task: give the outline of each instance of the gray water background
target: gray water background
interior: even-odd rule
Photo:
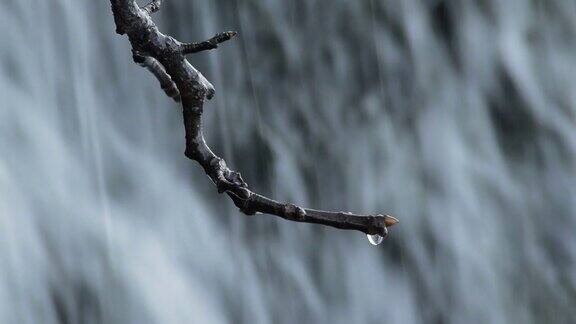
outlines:
[[[184,158],[184,137],[180,107],[166,98],[151,74],[132,63],[127,39],[116,36],[108,0],[0,0],[0,323],[570,323],[576,319],[576,4],[567,0],[418,1],[414,0],[248,0],[167,0],[155,19],[162,30],[183,41],[198,41],[224,30],[239,30],[240,37],[217,50],[189,58],[217,88],[216,98],[205,107],[206,137],[211,146],[258,191],[276,198],[323,209],[390,212],[402,221],[382,246],[372,247],[361,233],[287,222],[271,216],[243,217],[226,198],[218,195],[198,165]]]

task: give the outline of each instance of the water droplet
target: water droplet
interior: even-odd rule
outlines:
[[[375,245],[375,246],[381,244],[385,237],[387,236],[388,232],[387,228],[385,228],[384,235],[384,236],[377,234],[372,235],[368,234],[367,237],[370,244]]]
[[[371,235],[369,234],[368,233],[367,237],[369,241],[372,245],[378,245],[383,241],[383,237],[378,234]]]

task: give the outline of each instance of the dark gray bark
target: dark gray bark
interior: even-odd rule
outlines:
[[[247,215],[262,213],[274,215],[293,221],[326,225],[342,229],[351,229],[374,235],[386,236],[388,227],[392,226],[398,222],[395,218],[387,215],[359,215],[341,212],[330,212],[304,208],[288,203],[281,203],[251,191],[238,172],[229,169],[224,160],[214,154],[205,142],[202,130],[202,114],[205,101],[212,98],[215,92],[214,88],[207,79],[186,60],[185,55],[216,48],[218,44],[233,38],[237,33],[231,32],[221,33],[206,41],[198,43],[182,43],[169,36],[162,34],[149,15],[159,9],[162,1],[156,0],[142,8],[133,0],[111,0],[117,34],[127,35],[132,46],[135,61],[150,70],[157,78],[168,95],[173,98],[182,101],[186,143],[185,156],[199,163],[221,193],[226,193],[240,210]]]

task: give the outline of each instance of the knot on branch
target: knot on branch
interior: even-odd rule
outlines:
[[[230,170],[223,159],[216,157],[210,162],[210,166],[214,173],[214,181],[217,187],[219,193],[229,192],[237,196],[241,199],[246,200],[250,197],[251,193],[247,188],[248,186],[246,182],[243,179],[240,173],[235,171]]]
[[[292,218],[295,220],[299,221],[303,221],[306,217],[306,211],[302,208],[293,204],[289,203],[284,205],[284,211],[287,216]]]

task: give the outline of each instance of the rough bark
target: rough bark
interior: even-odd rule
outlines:
[[[275,215],[291,221],[320,224],[343,229],[353,229],[372,235],[387,236],[387,228],[399,222],[393,217],[381,214],[369,215],[361,215],[344,212],[333,212],[307,209],[288,203],[281,203],[251,191],[239,173],[228,168],[224,160],[213,153],[206,143],[202,131],[202,115],[205,101],[211,99],[215,92],[211,83],[186,60],[185,55],[216,48],[218,44],[237,36],[235,32],[227,32],[221,33],[206,41],[198,43],[182,43],[171,37],[161,33],[149,15],[160,9],[162,0],[154,0],[142,8],[133,0],[111,0],[117,34],[127,35],[131,44],[135,61],[150,70],[157,78],[168,96],[182,102],[186,144],[185,155],[200,164],[206,173],[216,186],[219,193],[226,193],[240,210],[247,215],[261,213]]]

